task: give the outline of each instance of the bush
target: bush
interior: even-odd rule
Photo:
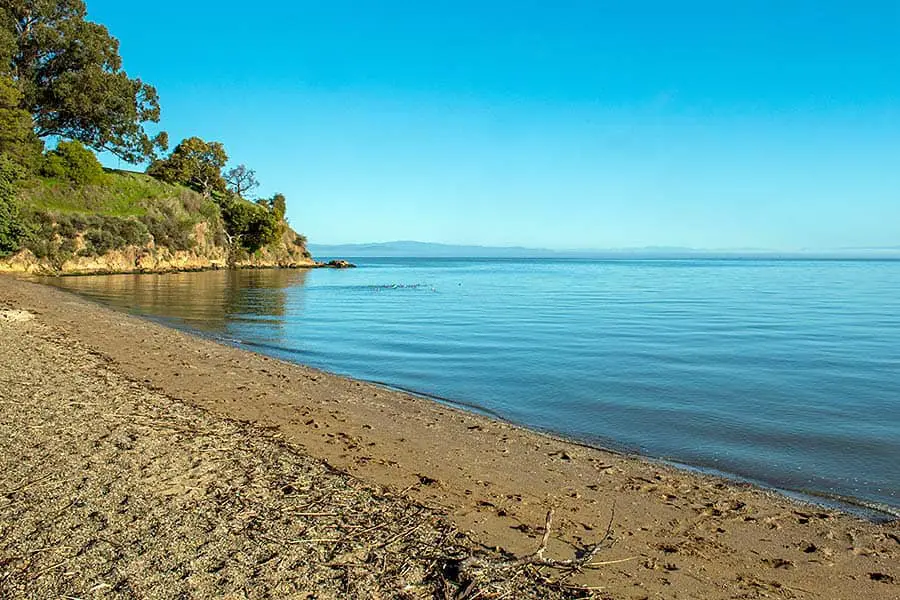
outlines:
[[[94,228],[85,232],[84,237],[85,248],[81,251],[83,255],[94,256],[101,256],[111,251],[125,246],[124,240],[108,230],[104,229]]]
[[[64,263],[75,254],[75,243],[74,239],[62,237],[57,233],[57,227],[53,215],[37,212],[29,215],[27,219],[30,225],[29,235],[25,241],[24,246],[29,250],[39,259],[47,259],[57,271],[62,269]]]
[[[41,168],[41,174],[48,178],[60,180],[67,180],[68,177],[66,165],[62,157],[53,153],[48,153],[44,158]]]
[[[174,207],[168,204],[163,204],[154,207],[141,217],[141,222],[149,232],[157,246],[166,246],[173,250],[179,250],[183,251],[190,250],[194,245],[192,234],[194,223],[188,219],[180,218],[178,213]]]
[[[58,268],[75,253],[76,241],[79,236],[83,236],[84,246],[78,254],[84,256],[98,256],[130,246],[142,246],[149,241],[149,234],[146,226],[135,218],[124,218],[99,215],[69,214],[55,214],[42,211],[35,211],[30,215],[31,235],[25,246],[40,259],[48,259]]]
[[[47,153],[41,170],[44,176],[56,179],[65,179],[80,185],[96,184],[103,179],[103,169],[93,152],[77,141],[61,141],[55,150]]]

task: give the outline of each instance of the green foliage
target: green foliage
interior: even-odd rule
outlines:
[[[286,199],[284,195],[280,193],[276,193],[272,198],[263,198],[256,200],[256,203],[264,207],[273,213],[276,220],[280,222],[285,221],[286,205]]]
[[[213,200],[205,198],[191,190],[162,183],[142,174],[126,172],[110,172],[103,177],[102,184],[81,186],[68,181],[39,179],[31,182],[31,186],[19,193],[20,204],[27,209],[27,219],[33,233],[27,247],[40,258],[47,258],[58,268],[76,253],[76,248],[82,246],[77,255],[96,256],[128,246],[144,246],[152,239],[157,247],[165,247],[175,250],[189,250],[197,245],[192,233],[196,224],[205,221],[210,235],[223,247],[226,243],[219,208]]]
[[[0,153],[5,154],[9,160],[18,165],[28,172],[32,172],[40,161],[43,144],[33,132],[32,127],[31,115],[26,111],[19,108],[22,96],[14,81],[10,77],[0,76]]]
[[[194,222],[188,215],[181,211],[172,202],[162,202],[151,207],[145,215],[141,217],[141,221],[147,228],[154,241],[155,245],[167,247],[173,250],[189,250],[195,245],[192,236]]]
[[[48,178],[63,181],[68,180],[66,163],[62,157],[54,153],[47,153],[44,157],[40,170],[40,174]]]
[[[190,137],[178,144],[168,158],[155,161],[149,166],[147,173],[153,177],[169,183],[184,185],[208,197],[214,194],[225,194],[227,185],[222,175],[222,170],[228,159],[223,145],[218,142],[207,142],[197,137]]]
[[[0,0],[0,256],[26,246],[59,268],[75,254],[95,256],[128,246],[143,246],[153,240],[156,245],[184,251],[196,246],[194,231],[202,231],[218,245],[229,245],[232,254],[256,251],[280,239],[302,245],[285,224],[285,196],[278,194],[255,205],[241,198],[258,186],[254,171],[241,164],[222,175],[228,158],[223,145],[193,137],[183,140],[166,159],[155,160],[157,151],[169,145],[165,132],[151,139],[143,127],[159,121],[160,110],[156,90],[139,79],[130,79],[122,68],[118,41],[101,25],[87,21],[84,0]],[[146,175],[118,172],[105,173],[91,149],[109,151],[132,163],[152,159]],[[43,140],[46,136],[75,141],[61,141],[55,150],[43,155]]]
[[[63,263],[77,254],[83,256],[101,256],[111,251],[122,249],[129,246],[144,246],[149,240],[149,233],[146,226],[135,218],[124,218],[98,215],[70,214],[58,214],[46,212],[35,212],[30,215],[32,234],[25,245],[36,257],[50,260],[56,268],[61,268]],[[81,249],[76,251],[79,237],[81,237]]]
[[[276,193],[272,198],[257,199],[256,203],[261,206],[265,207],[272,215],[276,224],[276,237],[282,237],[286,230],[288,229],[285,215],[286,209],[286,199],[284,195],[280,193]]]
[[[275,217],[279,221],[285,221],[286,205],[286,199],[284,195],[280,193],[276,193],[271,200],[271,209]]]
[[[27,233],[25,225],[22,219],[15,199],[16,193],[16,188],[15,184],[20,174],[19,168],[4,155],[0,153],[0,257],[18,251]]]
[[[26,217],[29,224],[29,234],[25,241],[24,246],[29,250],[39,259],[49,260],[55,269],[60,270],[65,262],[75,254],[76,245],[74,240],[57,234],[56,225],[53,215],[39,212],[30,214]]]
[[[80,185],[95,184],[100,182],[103,178],[103,169],[93,152],[77,141],[61,141],[55,150],[47,154],[41,169],[42,174],[48,177],[56,179],[65,179]]]
[[[92,213],[111,216],[139,216],[146,213],[147,207],[161,199],[176,198],[180,203],[182,195],[191,197],[186,202],[190,204],[202,202],[202,198],[194,192],[181,188],[176,188],[157,181],[143,174],[113,171],[104,175],[101,183],[94,185],[77,185],[70,181],[63,175],[50,179],[34,179],[24,182],[19,195],[23,207],[52,212],[71,212]]]
[[[267,245],[271,244],[277,239],[278,229],[278,222],[270,211],[263,206],[246,201],[235,196],[232,196],[221,203],[221,207],[225,228],[234,250],[240,248],[252,253]]]
[[[136,163],[153,156],[167,142],[164,135],[151,139],[144,129],[143,123],[159,121],[160,111],[156,89],[138,79],[130,79],[122,69],[118,41],[101,25],[86,21],[86,9],[83,0],[4,0],[0,8],[0,52],[23,93],[19,106],[34,118],[34,131],[40,137],[54,136],[79,140],[96,150],[108,150],[129,162]]]

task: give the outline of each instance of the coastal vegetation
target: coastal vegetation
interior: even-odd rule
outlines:
[[[228,156],[222,143],[188,136],[167,155],[168,134],[158,129],[161,114],[158,94],[152,85],[127,75],[118,52],[118,42],[102,25],[88,21],[83,0],[10,0],[0,5],[0,257],[24,256],[51,271],[69,271],[79,259],[94,259],[130,249],[135,269],[167,267],[177,255],[181,266],[255,265],[266,266],[311,263],[304,236],[294,233],[285,220],[286,200],[282,194],[253,201],[249,194],[259,186],[255,172],[242,164],[228,169]],[[95,153],[105,152],[135,166],[149,165],[144,173],[103,168]],[[102,264],[94,261],[89,265],[102,270]],[[119,259],[117,269],[129,269]]]

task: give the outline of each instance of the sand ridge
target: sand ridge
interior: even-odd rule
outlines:
[[[827,510],[808,506],[747,486],[685,472],[632,457],[581,447],[384,388],[293,365],[200,339],[91,304],[63,291],[0,277],[0,303],[35,314],[36,319],[102,357],[110,370],[144,388],[222,418],[247,421],[271,428],[300,453],[322,460],[366,483],[386,488],[420,506],[447,513],[453,524],[479,543],[519,555],[533,550],[541,536],[545,513],[552,507],[558,517],[546,554],[562,559],[602,538],[610,521],[614,544],[599,557],[610,565],[572,578],[573,583],[599,588],[610,598],[900,598],[900,528],[897,523],[878,525]]]

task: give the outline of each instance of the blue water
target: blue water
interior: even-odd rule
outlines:
[[[900,262],[712,260],[657,261],[360,259],[356,270],[255,271],[65,278],[54,283],[115,306],[219,337],[270,355],[475,406],[506,419],[587,442],[711,470],[783,490],[857,502],[900,515]]]

